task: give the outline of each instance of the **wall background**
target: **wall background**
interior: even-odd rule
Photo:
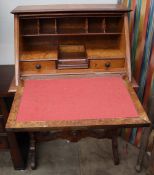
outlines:
[[[0,65],[9,64],[14,64],[14,26],[13,15],[9,13],[17,6],[20,5],[31,5],[52,4],[87,4],[101,4],[99,3],[113,4],[117,3],[117,0],[70,0],[72,1],[68,0],[0,0]]]

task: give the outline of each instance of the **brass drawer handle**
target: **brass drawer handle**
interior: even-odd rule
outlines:
[[[40,64],[36,64],[35,67],[37,69],[41,69],[41,65]]]
[[[111,63],[109,62],[107,62],[104,64],[106,68],[109,68],[111,65]]]

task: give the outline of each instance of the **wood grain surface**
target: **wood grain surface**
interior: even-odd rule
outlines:
[[[68,4],[62,4],[58,5],[42,5],[24,6],[19,6],[12,11],[13,14],[24,13],[40,13],[55,12],[59,12],[70,11],[75,12],[79,11],[80,12],[85,11],[83,12],[90,11],[98,11],[113,12],[111,11],[118,12],[129,12],[130,10],[122,5],[116,4],[109,5],[101,4]]]

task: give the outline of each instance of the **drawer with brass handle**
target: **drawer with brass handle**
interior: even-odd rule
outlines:
[[[55,61],[23,61],[21,62],[20,63],[21,71],[24,72],[26,72],[31,71],[35,73],[39,73],[52,70],[56,68]]]
[[[123,68],[125,65],[125,60],[123,59],[109,59],[111,60],[106,59],[102,60],[104,59],[100,60],[90,60],[90,68],[95,69],[110,70],[116,68]]]

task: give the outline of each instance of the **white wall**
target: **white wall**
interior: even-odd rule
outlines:
[[[14,40],[14,34],[13,15],[9,13],[17,6],[20,5],[24,5],[49,4],[78,4],[98,4],[102,3],[113,4],[117,3],[117,0],[0,0],[0,65],[9,64],[14,64],[14,44],[13,46]]]

